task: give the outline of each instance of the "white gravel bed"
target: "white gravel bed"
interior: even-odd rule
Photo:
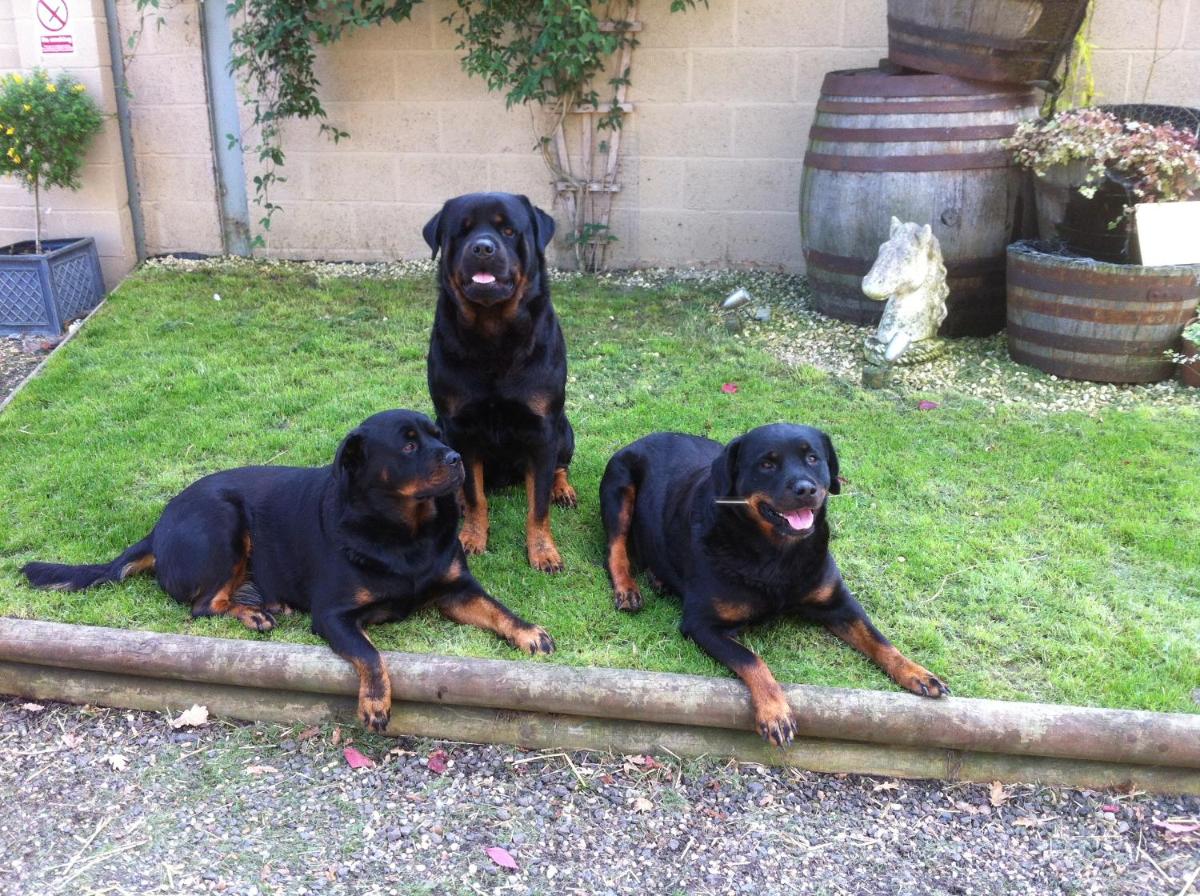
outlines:
[[[735,896],[739,894],[971,894],[1182,894],[1200,869],[1200,799],[1102,793],[1026,785],[973,785],[808,773],[726,761],[545,751],[364,736],[356,726],[285,727],[210,721],[200,727],[172,729],[168,715],[0,699],[0,891],[7,896],[54,894],[224,894],[228,896],[528,894]],[[344,751],[352,743],[370,767],[352,769]],[[492,855],[516,865],[505,871]]]

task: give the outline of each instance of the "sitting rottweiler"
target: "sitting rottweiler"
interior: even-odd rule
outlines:
[[[618,451],[608,463],[599,491],[608,547],[606,564],[618,609],[637,611],[643,600],[631,571],[634,560],[647,567],[656,588],[683,596],[682,633],[740,677],[750,689],[758,730],[766,739],[781,746],[791,741],[797,729],[784,693],[763,661],[734,638],[741,627],[787,614],[820,624],[871,659],[902,687],[929,698],[949,694],[949,688],[924,668],[905,657],[875,628],[844,583],[828,548],[827,495],[840,493],[837,457],[829,437],[817,429],[781,423],[757,428],[723,446],[709,439],[674,433],[654,433]]]
[[[456,496],[464,477],[460,456],[443,443],[431,420],[418,412],[395,410],[374,414],[344,438],[330,467],[245,467],[216,473],[196,481],[169,502],[149,535],[108,564],[85,565],[29,563],[22,570],[34,586],[74,591],[153,569],[162,588],[176,600],[190,606],[192,616],[229,615],[256,632],[272,629],[275,614],[295,609],[312,611],[312,630],[355,667],[360,681],[358,704],[360,718],[371,730],[384,731],[390,718],[391,684],[383,660],[364,632],[366,626],[403,618],[431,601],[446,618],[491,631],[530,654],[551,653],[555,644],[544,629],[521,620],[488,594],[470,574],[456,532],[460,516]]]
[[[485,552],[488,538],[488,509],[484,488],[524,481],[527,497],[526,545],[531,566],[553,574],[564,568],[549,526],[549,504],[576,507],[576,494],[566,475],[574,450],[574,435],[564,411],[567,366],[565,343],[544,273],[544,250],[554,233],[554,220],[525,197],[504,193],[480,193],[451,198],[422,231],[436,258],[440,250],[438,302],[432,331],[427,370],[430,395],[448,442],[461,453],[467,474],[463,492],[466,518],[459,538],[468,555]]]

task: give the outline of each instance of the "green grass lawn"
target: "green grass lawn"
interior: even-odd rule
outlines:
[[[553,525],[568,571],[552,578],[528,568],[523,545],[524,494],[514,489],[493,497],[489,553],[471,562],[477,578],[514,610],[551,630],[560,648],[550,660],[521,659],[490,635],[442,620],[433,610],[371,633],[381,648],[549,662],[728,675],[677,634],[677,605],[653,594],[637,617],[613,611],[604,571],[596,486],[612,451],[651,430],[676,429],[727,440],[764,421],[786,420],[816,424],[833,434],[849,485],[832,506],[835,557],[874,621],[901,649],[942,677],[961,695],[1195,712],[1191,691],[1200,683],[1200,413],[1177,409],[1048,414],[942,394],[934,412],[806,369],[792,370],[727,333],[712,312],[713,288],[686,284],[652,291],[623,288],[580,278],[557,284],[554,297],[569,345],[568,410],[578,437],[572,476],[580,495],[580,509],[553,511]],[[146,577],[77,594],[34,592],[16,574],[26,560],[105,561],[148,532],[167,498],[206,472],[248,464],[325,465],[345,432],[374,411],[403,405],[429,413],[424,361],[434,304],[431,277],[394,281],[324,280],[295,269],[264,267],[203,272],[144,270],[122,285],[105,308],[0,417],[0,615],[208,635],[316,643],[303,616],[288,618],[269,636],[253,635],[231,619],[192,620]],[[821,630],[783,623],[746,633],[781,681],[891,690],[882,673]]]

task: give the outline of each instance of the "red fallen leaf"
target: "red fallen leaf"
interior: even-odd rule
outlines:
[[[735,383],[724,383],[721,387],[721,391],[726,394],[734,394],[738,392],[738,385]]]
[[[615,780],[611,774],[604,773],[600,776],[600,780],[605,784],[610,786],[614,784]]]
[[[312,726],[300,732],[297,736],[299,741],[305,741],[310,739],[319,733],[320,729],[316,726]]]
[[[658,769],[663,767],[663,765],[649,755],[644,756],[644,767],[649,770]]]
[[[1101,807],[1102,811],[1105,812],[1115,813],[1119,812],[1120,808],[1117,804],[1106,804]]]
[[[936,402],[925,400],[923,400],[918,403],[918,409],[924,411],[936,409],[941,406]]]
[[[508,851],[501,847],[493,846],[485,849],[485,852],[492,861],[499,866],[514,871],[518,869],[518,865]]]
[[[444,750],[438,749],[429,755],[427,764],[428,770],[439,775],[445,773],[447,769],[447,755]]]
[[[352,769],[356,769],[374,766],[374,761],[367,757],[355,748],[349,746],[344,749],[343,753],[346,760]]]

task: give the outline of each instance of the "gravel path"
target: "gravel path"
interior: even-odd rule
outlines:
[[[47,339],[0,336],[0,403],[4,400],[29,374],[45,357],[57,342]]]
[[[7,894],[194,893],[259,894],[690,894],[1180,894],[1200,872],[1200,799],[1103,794],[1032,786],[957,785],[783,771],[745,764],[554,753],[367,736],[353,726],[297,728],[215,722],[177,730],[157,714],[4,700],[0,700],[0,889]],[[352,770],[344,753],[350,740],[375,765]],[[486,854],[490,847],[504,848],[519,867],[505,871]]]

